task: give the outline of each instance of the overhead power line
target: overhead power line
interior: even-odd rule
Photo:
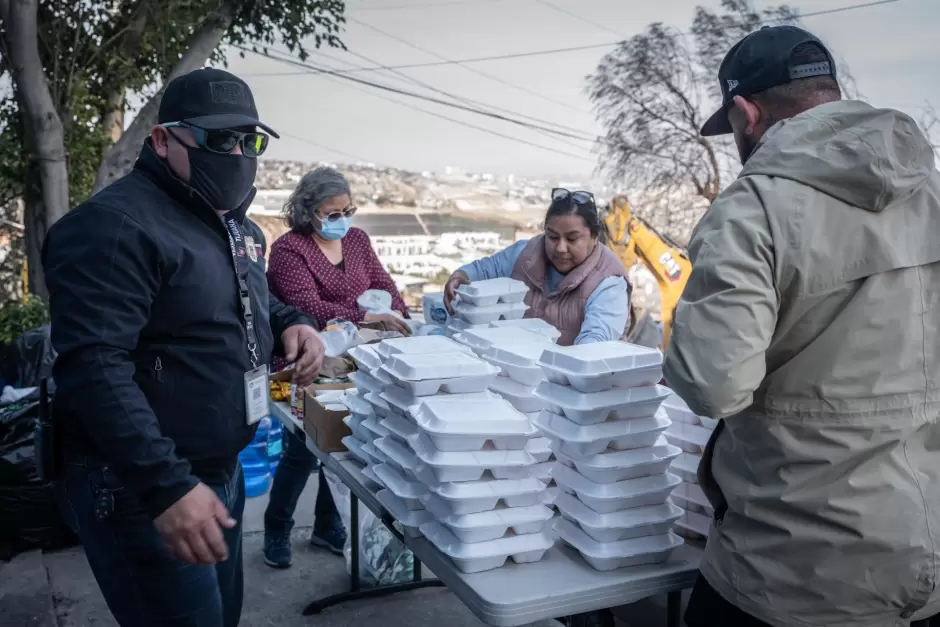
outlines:
[[[514,53],[431,62],[404,64],[346,70],[342,73],[355,73],[381,71],[388,69],[409,69],[455,65],[459,65],[560,54],[613,47],[619,45],[621,41],[608,42]],[[799,19],[840,13],[900,2],[902,0],[876,0],[867,3],[837,7],[829,9],[799,14]],[[265,74],[271,76],[283,76],[303,74],[305,72],[287,72],[278,74]]]
[[[357,85],[374,86],[378,85],[367,81],[355,80],[344,83],[342,79],[351,78],[338,73],[333,68],[320,68],[292,59],[278,57],[269,53],[259,52],[243,46],[237,45],[233,47],[265,57],[275,61],[307,68],[307,72],[320,75],[324,78],[334,81],[375,97],[388,101],[413,110],[504,139],[588,162],[594,162],[591,158],[540,144],[483,127],[405,102],[384,95]],[[403,90],[390,89],[393,91],[431,101],[437,101],[417,94],[412,94]],[[446,105],[454,106],[453,103],[442,103]]]

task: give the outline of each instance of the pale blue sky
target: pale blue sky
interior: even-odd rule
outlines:
[[[446,166],[501,173],[587,177],[596,165],[589,144],[550,138],[536,132],[397,95],[387,97],[544,146],[540,148],[510,141],[377,98],[371,88],[351,86],[249,53],[244,60],[232,53],[229,69],[244,76],[252,87],[263,119],[288,136],[271,144],[270,157],[314,161],[352,162],[356,158],[413,170],[441,170]],[[654,20],[687,30],[696,4],[717,7],[718,0],[663,0],[656,2],[629,0],[546,0],[559,8],[582,16],[581,21],[534,0],[347,0],[349,22],[342,37],[350,51],[387,66],[499,55],[612,42],[638,33]],[[821,37],[850,66],[864,95],[875,105],[895,107],[919,117],[925,99],[940,107],[940,0],[900,0],[896,3],[807,18],[803,25]],[[495,81],[456,64],[401,71],[436,88],[594,135],[598,130],[584,91],[584,79],[609,47],[558,54],[475,63],[467,66],[495,77]],[[338,68],[373,64],[349,53],[328,49],[329,59],[314,52],[310,61]],[[852,5],[866,4],[866,0],[793,0],[789,4],[805,13]],[[427,94],[427,90],[383,71],[355,74],[360,77]],[[371,30],[365,23],[435,54],[426,53]],[[754,5],[763,7],[778,3],[759,0]]]

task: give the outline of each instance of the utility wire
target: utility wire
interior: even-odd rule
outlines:
[[[611,33],[616,36],[623,37],[622,33],[601,24],[588,19],[575,12],[567,10],[552,3],[547,0],[534,0],[538,3],[542,5],[566,16],[601,30]]]
[[[583,114],[587,113],[582,109],[567,103],[521,86],[478,69],[459,64],[463,69],[519,91],[541,99],[550,103],[576,111]],[[370,24],[354,18],[348,18],[348,21],[358,24],[386,37],[419,51],[437,58],[444,62],[450,62],[451,60],[433,51],[418,45],[406,39],[390,33]]]
[[[257,54],[316,73],[326,74],[336,78],[381,90],[445,106],[488,117],[534,130],[539,129],[564,138],[593,142],[595,139],[587,135],[577,134],[542,126],[496,113],[486,111],[402,89],[352,76],[332,68],[321,67],[292,58],[283,58],[274,56],[269,52],[260,52],[242,45],[232,45],[236,49]]]
[[[369,67],[349,70],[344,73],[355,73],[380,71],[388,69],[410,69],[454,65],[458,65],[551,55],[613,47],[619,45],[622,41],[609,42],[567,47],[563,47],[516,53],[429,62],[376,67]],[[798,19],[840,13],[900,2],[902,0],[877,0],[862,4],[837,7],[830,9],[798,14]],[[269,76],[281,76],[298,75],[306,72],[286,72],[277,74],[265,74]]]
[[[572,153],[543,145],[486,128],[408,103],[371,91],[355,85],[346,85],[352,88],[375,97],[457,124],[504,139],[581,160],[594,163],[594,160],[585,156]],[[318,74],[329,80],[342,84],[342,79],[351,78],[337,73],[334,68],[319,68],[291,59],[277,57],[269,53],[256,51],[240,45],[234,45],[233,47],[265,57],[275,61],[307,68],[307,73]],[[387,88],[387,86],[381,86],[388,90],[428,100],[435,101],[416,94]],[[369,86],[374,86],[378,84],[357,80],[352,82],[359,83]],[[445,106],[456,106],[451,103],[444,102]]]
[[[303,137],[284,132],[278,132],[282,137],[286,137],[312,146],[320,148],[336,155],[345,157],[361,163],[374,163],[374,160],[365,159],[361,157],[330,146],[313,141]]]

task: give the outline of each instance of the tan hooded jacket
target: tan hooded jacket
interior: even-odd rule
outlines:
[[[693,270],[677,311],[665,368],[666,381],[701,415],[723,418],[723,430],[714,440],[712,464],[701,471],[718,485],[728,508],[713,528],[701,567],[703,575],[722,596],[746,612],[774,626],[899,626],[940,612],[940,425],[940,180],[931,146],[910,117],[853,100],[819,106],[771,128],[738,177],[717,199],[694,232],[690,248]]]

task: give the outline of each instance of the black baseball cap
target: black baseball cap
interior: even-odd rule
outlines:
[[[243,80],[226,71],[213,68],[204,68],[187,73],[172,80],[166,87],[161,101],[157,123],[185,122],[207,130],[231,129],[241,127],[259,127],[275,138],[280,137],[273,129],[258,120],[258,113],[251,90]]]
[[[728,120],[727,114],[735,96],[750,96],[770,88],[788,83],[794,80],[825,75],[836,76],[836,65],[829,51],[818,38],[803,29],[789,25],[770,27],[766,26],[748,35],[732,47],[723,60],[719,69],[719,81],[723,100],[721,108],[708,119],[701,129],[701,136],[713,136],[731,133],[732,129]],[[817,44],[829,59],[825,62],[797,65],[791,63],[792,52],[799,46],[808,43]]]

